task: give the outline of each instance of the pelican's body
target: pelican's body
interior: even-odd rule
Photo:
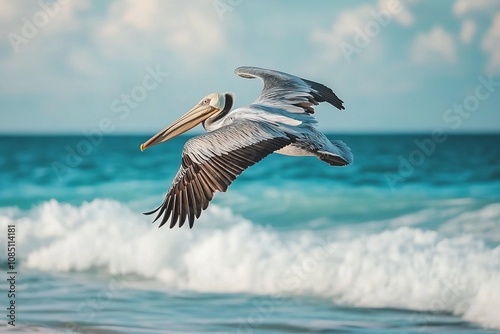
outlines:
[[[141,145],[141,150],[166,141],[202,123],[208,133],[192,138],[186,142],[182,155],[182,164],[161,206],[148,214],[158,212],[155,221],[162,216],[161,227],[170,219],[171,228],[178,222],[181,227],[187,219],[191,228],[194,222],[207,207],[216,191],[224,192],[234,179],[245,169],[272,153],[296,156],[315,156],[333,166],[344,166],[352,163],[353,157],[349,148],[342,141],[331,141],[321,132],[315,128],[316,121],[312,115],[314,111],[313,107],[321,102],[327,102],[339,109],[344,109],[342,101],[327,86],[281,72],[253,67],[238,67],[234,73],[247,78],[260,77],[264,82],[264,88],[255,102],[248,106],[233,109],[234,96],[229,93],[214,93],[207,96],[182,117]]]

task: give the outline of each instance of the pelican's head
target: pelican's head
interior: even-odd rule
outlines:
[[[226,94],[222,93],[213,93],[206,96],[189,111],[164,129],[159,132],[144,143],[140,147],[142,151],[149,147],[162,143],[179,135],[189,130],[213,116],[218,116],[220,112],[224,110],[226,105]]]

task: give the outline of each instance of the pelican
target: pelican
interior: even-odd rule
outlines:
[[[234,97],[233,93],[210,93],[184,115],[139,146],[142,152],[147,148],[167,141],[185,132],[202,123],[207,133],[188,139],[183,148],[181,165],[161,205],[156,209],[145,214],[157,213],[154,222],[161,218],[159,227],[163,226],[170,218],[170,229],[177,225],[182,228],[187,219],[190,228],[194,227],[194,222],[208,206],[216,191],[225,192],[230,184],[246,169],[272,153],[296,156],[314,156],[333,166],[345,166],[353,163],[353,156],[349,147],[339,140],[330,140],[321,132],[315,128],[314,107],[321,102],[326,102],[340,110],[344,109],[343,102],[331,89],[322,84],[278,71],[254,67],[238,67],[234,73],[244,78],[260,78],[263,82],[263,88],[257,99],[251,105],[233,109]]]

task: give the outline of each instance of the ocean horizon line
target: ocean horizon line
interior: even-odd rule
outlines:
[[[332,135],[343,136],[412,136],[431,136],[434,130],[429,131],[386,131],[382,132],[376,131],[322,131],[328,136]],[[87,135],[82,132],[32,132],[0,132],[0,137],[84,137]],[[496,131],[455,131],[443,132],[449,136],[500,136],[500,130]],[[119,132],[106,134],[100,133],[103,137],[128,137],[151,136],[157,132],[152,131],[150,132]],[[188,134],[182,134],[178,137],[193,137],[207,132],[196,132]],[[91,133],[88,135],[94,135],[97,133]]]

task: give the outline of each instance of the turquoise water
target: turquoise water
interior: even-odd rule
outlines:
[[[322,332],[327,333],[499,333],[500,323],[500,166],[499,135],[451,136],[436,141],[429,136],[340,135],[331,138],[346,141],[356,157],[352,167],[334,168],[314,158],[300,158],[272,155],[243,173],[225,194],[218,194],[193,228],[158,229],[142,212],[158,207],[179,165],[181,148],[187,137],[183,137],[141,153],[138,146],[149,136],[95,137],[60,136],[56,137],[4,136],[0,138],[0,228],[6,237],[7,225],[16,224],[18,270],[16,331],[99,333],[229,332],[256,333]],[[2,300],[6,300],[6,282],[2,280]],[[7,261],[6,253],[1,253],[4,268]],[[6,249],[6,240],[3,236],[1,248]]]

